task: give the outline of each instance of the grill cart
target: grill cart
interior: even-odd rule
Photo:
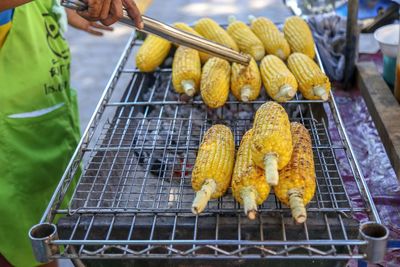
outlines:
[[[268,266],[293,266],[302,261],[307,261],[307,266],[339,266],[350,259],[366,259],[374,262],[380,261],[385,253],[388,232],[381,222],[347,136],[333,94],[328,102],[304,99],[298,94],[293,100],[283,104],[291,120],[301,122],[309,130],[312,140],[317,181],[316,195],[307,208],[308,216],[306,223],[298,225],[292,220],[289,209],[281,204],[272,192],[265,203],[259,207],[259,216],[252,222],[243,213],[243,209],[232,197],[230,191],[223,198],[212,200],[201,215],[191,214],[191,203],[194,197],[190,179],[197,151],[206,130],[214,124],[221,123],[231,127],[238,147],[242,135],[251,127],[254,113],[259,106],[269,99],[264,90],[258,100],[247,103],[238,102],[231,96],[226,104],[218,110],[209,110],[203,103],[199,95],[190,101],[172,91],[171,69],[167,67],[145,74],[129,67],[137,48],[142,43],[132,34],[88,126],[39,224],[32,228],[30,235],[36,257],[43,262],[53,259],[70,258],[78,265],[82,262],[88,266],[100,266],[109,264],[110,259],[119,266],[127,266],[136,263],[142,266],[191,265],[195,264],[233,266]],[[340,135],[340,141],[333,141],[328,127],[328,120],[335,124],[330,126]],[[345,160],[338,161],[339,154]],[[343,177],[344,170],[350,174]],[[322,69],[318,54],[317,61]],[[347,193],[350,186],[352,194]]]

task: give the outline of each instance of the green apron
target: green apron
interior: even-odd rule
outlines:
[[[66,167],[79,139],[79,124],[75,91],[69,88],[69,78],[70,56],[68,45],[60,33],[56,15],[52,12],[53,0],[36,0],[15,9],[12,26],[4,45],[0,50],[0,252],[12,265],[27,267],[36,265],[28,236],[28,229],[39,221],[61,176]]]

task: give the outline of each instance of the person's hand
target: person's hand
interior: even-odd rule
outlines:
[[[123,17],[123,6],[127,11],[129,16],[134,20],[135,26],[142,30],[143,24],[140,12],[138,8],[133,0],[87,0],[88,9],[84,11],[79,11],[78,14],[90,21],[99,21],[104,25],[108,26],[116,22]]]
[[[113,29],[112,27],[106,26],[94,21],[89,21],[82,17],[77,14],[74,10],[70,9],[66,9],[67,13],[68,21],[69,25],[70,25],[75,28],[78,29],[82,30],[94,35],[98,36],[102,36],[103,34],[103,30],[108,31],[112,31]]]

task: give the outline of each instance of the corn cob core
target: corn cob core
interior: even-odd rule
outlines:
[[[184,23],[180,22],[177,22],[173,24],[174,27],[178,29],[182,30],[194,35],[198,36],[203,37],[191,27],[188,25]],[[206,53],[198,51],[200,56],[201,63],[204,64],[211,56]]]
[[[290,207],[292,212],[292,215],[296,222],[301,223],[305,221],[307,217],[305,207],[311,200],[315,194],[316,180],[311,139],[308,130],[300,123],[293,122],[291,125],[291,130],[293,142],[293,153],[290,161],[279,173],[280,177],[279,184],[274,187],[275,194],[282,203]]]
[[[235,152],[235,146],[232,132],[229,128],[223,125],[213,125],[206,133],[200,146],[194,167],[192,173],[192,188],[197,192],[192,207],[193,213],[197,214],[202,212],[206,206],[210,198],[217,198],[223,196],[230,185],[233,168]]]
[[[306,99],[317,100],[321,99],[325,101],[328,100],[331,87],[329,79],[321,70],[317,64],[309,57],[301,53],[294,53],[288,57],[288,66],[291,71],[296,78],[299,85],[299,89],[300,91]]]
[[[261,61],[260,68],[262,80],[266,91],[271,98],[279,102],[285,102],[293,98],[297,91],[298,84],[294,76],[286,66],[283,61],[276,56],[272,55],[268,55]]]
[[[254,164],[251,152],[251,146],[253,135],[253,130],[249,130],[244,135],[237,153],[235,165],[232,180],[232,191],[233,195],[238,202],[244,205],[244,213],[251,219],[255,219],[257,211],[257,205],[261,205],[265,201],[268,196],[270,191],[270,187],[266,182],[263,170]]]
[[[262,42],[258,38],[245,23],[236,20],[234,16],[230,16],[229,21],[229,25],[227,29],[228,34],[230,35],[237,44],[240,50],[245,53],[249,54],[258,61],[263,58],[265,54],[265,50]]]
[[[251,29],[254,33],[261,41],[267,53],[274,55],[278,57],[283,60],[286,60],[290,53],[290,49],[289,44],[283,35],[272,21],[264,17],[255,18],[254,16],[249,16],[251,24]]]
[[[202,98],[206,105],[211,108],[217,108],[223,106],[228,98],[229,92],[230,80],[230,76],[231,68],[229,63],[225,60],[218,58],[214,57],[209,59],[203,67],[203,72],[202,72],[200,89]]]
[[[293,16],[286,19],[283,29],[284,35],[290,46],[292,53],[297,52],[303,53],[313,59],[315,56],[315,46],[313,38],[312,33],[306,21],[299,17]]]
[[[252,57],[250,63],[247,67],[237,63],[232,63],[231,80],[231,90],[233,95],[240,101],[246,102],[255,100],[259,95],[261,88],[261,78],[259,70],[256,61]]]
[[[196,22],[194,29],[201,35],[206,38],[210,40],[226,46],[227,47],[239,52],[239,50],[238,46],[232,38],[218,23],[213,20],[209,18],[202,18]]]
[[[175,53],[172,68],[172,81],[175,89],[177,93],[185,93],[189,96],[193,96],[199,89],[201,76],[201,66],[199,54],[196,50],[182,46],[177,48]]]
[[[287,113],[281,105],[275,102],[270,101],[263,104],[257,111],[255,116],[253,128],[252,153],[253,159],[256,165],[264,169],[267,183],[271,185],[277,185],[279,180],[278,169],[285,167],[290,160],[292,152],[292,139],[290,131],[290,123]]]
[[[171,43],[170,42],[155,35],[149,34],[146,38],[142,45],[139,49],[136,55],[136,65],[140,71],[145,72],[151,72],[161,65],[165,59],[168,55],[171,47]]]

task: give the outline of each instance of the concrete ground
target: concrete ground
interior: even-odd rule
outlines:
[[[102,37],[91,36],[85,32],[80,31],[70,28],[67,34],[67,39],[70,44],[72,54],[71,79],[72,86],[78,90],[79,104],[80,109],[82,130],[85,128],[95,108],[100,96],[108,81],[132,30],[126,26],[115,24],[113,32],[108,32]],[[152,4],[147,11],[146,15],[156,18],[161,21],[171,23],[178,21],[192,23],[198,19],[207,16],[216,20],[220,23],[226,23],[228,15],[234,15],[239,19],[246,21],[249,14],[257,16],[265,16],[276,22],[283,22],[286,17],[291,15],[289,11],[284,5],[283,1],[275,0],[254,0],[250,1],[244,0],[171,0],[167,1],[159,0],[154,0]]]

